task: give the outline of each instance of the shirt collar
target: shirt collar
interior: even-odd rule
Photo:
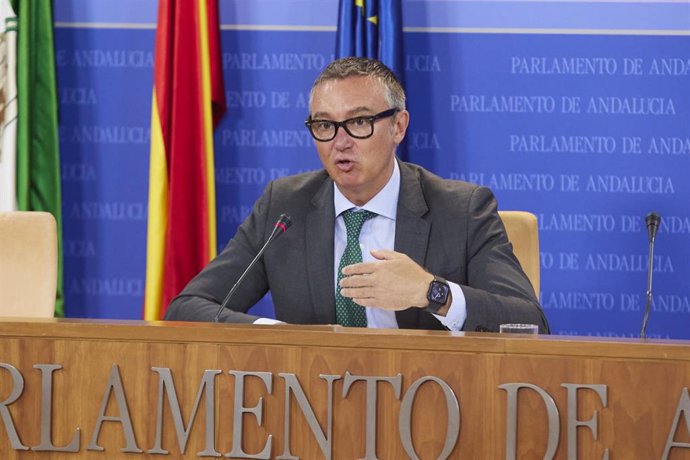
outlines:
[[[400,188],[400,172],[397,158],[394,162],[394,168],[392,176],[382,190],[363,206],[359,207],[350,202],[340,191],[334,182],[334,199],[335,213],[336,217],[345,211],[352,208],[368,210],[375,213],[380,216],[395,220],[397,215],[397,205]]]

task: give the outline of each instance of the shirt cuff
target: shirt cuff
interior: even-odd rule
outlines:
[[[258,318],[251,324],[260,325],[267,325],[284,324],[284,322],[275,319],[267,318]]]
[[[467,316],[466,301],[462,288],[457,283],[448,282],[452,296],[452,302],[446,316],[433,314],[445,327],[452,331],[461,331]]]

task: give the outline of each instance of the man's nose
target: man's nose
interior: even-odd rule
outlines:
[[[346,131],[343,126],[340,126],[338,130],[334,139],[334,144],[335,148],[340,149],[347,148],[353,144],[353,139]]]

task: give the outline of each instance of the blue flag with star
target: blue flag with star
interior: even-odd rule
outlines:
[[[382,62],[394,72],[402,84],[404,80],[403,39],[402,22],[402,9],[401,0],[339,0],[338,27],[336,42],[336,58],[352,56],[374,58]],[[404,149],[399,149],[399,156]]]

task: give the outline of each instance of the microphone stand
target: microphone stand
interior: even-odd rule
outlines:
[[[233,295],[251,269],[262,256],[267,247],[280,235],[286,231],[292,223],[290,217],[283,213],[275,224],[273,231],[257,254],[228,293],[219,308],[214,318],[213,322],[218,323],[222,312],[227,306]]]
[[[645,339],[648,321],[651,307],[652,295],[653,258],[656,233],[660,224],[661,218],[658,214],[651,212],[646,216],[646,221],[649,237],[648,274],[647,281],[646,302],[642,326],[640,334],[640,338]]]
[[[646,332],[649,315],[651,306],[652,296],[652,282],[653,260],[654,243],[652,239],[649,244],[649,262],[647,282],[646,301],[641,332],[640,335],[641,338],[646,338]]]

